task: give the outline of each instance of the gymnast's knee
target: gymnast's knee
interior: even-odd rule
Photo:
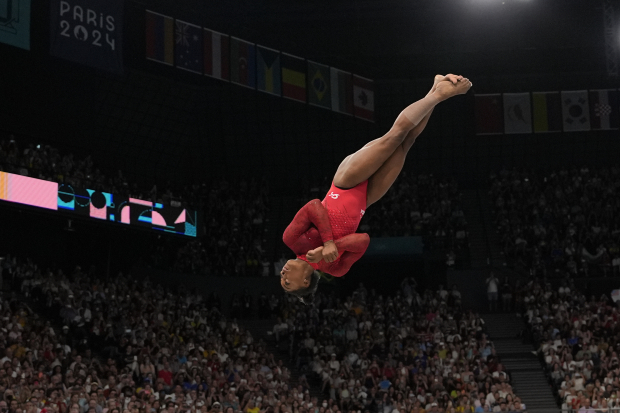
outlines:
[[[389,146],[393,148],[394,150],[403,145],[407,136],[408,131],[404,130],[400,130],[396,128],[392,128],[384,137],[384,143]]]

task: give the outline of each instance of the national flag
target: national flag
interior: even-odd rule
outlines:
[[[203,46],[204,50],[204,74],[208,76],[224,80],[230,80],[230,39],[228,35],[204,28]]]
[[[231,82],[254,89],[256,86],[256,52],[255,45],[239,38],[231,37],[231,50],[230,54],[231,74]]]
[[[475,97],[475,111],[476,133],[478,135],[490,135],[503,134],[504,132],[502,98],[501,94],[477,94]]]
[[[534,129],[534,133],[561,132],[562,128],[562,105],[559,92],[533,92],[532,95],[533,109]]]
[[[531,106],[530,93],[505,93],[503,96],[504,118],[505,134],[527,134],[532,133],[532,125]]]
[[[330,109],[332,108],[331,101],[331,94],[330,90],[331,86],[330,77],[330,71],[328,66],[313,62],[308,61],[308,74],[309,104]]]
[[[173,65],[174,61],[174,18],[146,10],[146,58],[166,64]]]
[[[175,65],[178,68],[196,73],[202,74],[204,66],[203,60],[202,27],[176,19],[175,24],[176,31],[175,54]]]
[[[331,90],[332,110],[346,114],[353,115],[353,87],[352,76],[350,72],[346,72],[332,67],[330,68]]]
[[[563,122],[564,126],[564,131],[568,132],[575,131],[588,131],[591,129],[590,120],[590,115],[588,99],[588,93],[585,89],[581,91],[562,91]]]
[[[30,50],[30,32],[31,4],[30,0],[0,0],[0,42],[4,43],[24,49]]]
[[[282,53],[281,56],[282,82],[282,96],[291,99],[303,102],[305,103],[307,98],[306,87],[306,66],[305,59],[284,53]]]
[[[357,75],[353,75],[353,91],[354,113],[355,117],[371,121],[374,121],[374,83],[372,80],[361,77]]]
[[[593,130],[609,130],[618,129],[620,125],[620,114],[619,95],[617,90],[609,89],[604,90],[591,90],[589,94],[590,118],[591,124]]]
[[[257,45],[257,89],[264,92],[280,96],[282,91],[281,82],[280,53],[279,51]]]

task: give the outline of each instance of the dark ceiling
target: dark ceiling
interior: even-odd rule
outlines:
[[[602,0],[380,0],[315,1],[255,0],[230,1],[214,0],[149,0],[131,2],[136,7],[145,7],[281,50],[378,79],[427,76],[433,72],[450,71],[480,76],[499,72],[506,73],[574,72],[603,70],[605,66],[604,51]]]

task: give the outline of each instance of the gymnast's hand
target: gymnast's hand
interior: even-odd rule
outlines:
[[[309,263],[316,263],[320,262],[323,258],[322,250],[323,252],[324,247],[321,246],[313,250],[308,251],[307,255],[306,253],[306,258]]]
[[[324,243],[323,251],[322,252],[323,258],[326,262],[330,263],[334,261],[338,258],[338,250],[333,240],[331,240]]]

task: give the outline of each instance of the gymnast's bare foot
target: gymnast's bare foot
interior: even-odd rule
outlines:
[[[432,94],[435,92],[436,86],[442,81],[450,80],[454,85],[455,84],[464,77],[452,74],[444,75],[439,74],[435,76],[434,81],[433,87],[429,93]]]
[[[444,80],[440,81],[436,84],[435,89],[434,95],[441,101],[446,100],[454,96],[467,93],[470,88],[471,88],[472,84],[467,78],[462,78],[455,83],[450,80]]]

